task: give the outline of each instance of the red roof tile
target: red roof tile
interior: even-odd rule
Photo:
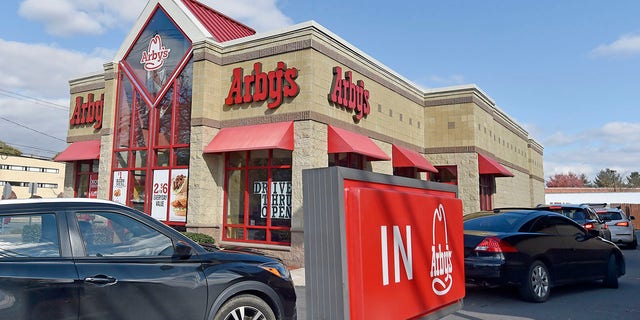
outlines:
[[[181,0],[186,6],[198,19],[213,36],[218,42],[223,42],[240,38],[252,35],[256,33],[253,29],[239,22],[234,20],[215,10],[195,0]]]

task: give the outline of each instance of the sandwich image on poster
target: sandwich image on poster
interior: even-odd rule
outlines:
[[[170,192],[171,192],[170,215],[169,219],[172,221],[186,221],[186,217],[188,198],[188,169],[177,169],[172,171],[171,177]]]

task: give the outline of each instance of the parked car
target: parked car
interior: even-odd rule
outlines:
[[[632,216],[627,216],[621,208],[604,207],[600,208],[596,208],[596,211],[601,220],[605,221],[611,233],[611,240],[612,242],[628,246],[629,248],[636,249],[637,247],[637,238],[635,232],[635,227],[633,221],[636,217]]]
[[[599,237],[596,230],[587,230],[581,225],[563,215],[535,208],[533,209],[499,209],[489,212],[479,212],[464,216],[464,247],[465,279],[467,283],[488,286],[512,286],[517,288],[524,301],[543,302],[547,300],[553,287],[574,282],[600,280],[605,287],[618,288],[618,278],[626,273],[625,259],[620,249],[613,243]]]
[[[605,239],[611,240],[611,232],[608,227],[608,226],[604,221],[600,219],[594,208],[587,204],[553,204],[549,205],[538,205],[536,209],[551,211],[559,213],[568,217],[582,225],[587,229],[591,229],[598,230],[600,236]]]
[[[284,319],[296,319],[296,295],[289,271],[279,260],[261,255],[210,248],[208,251],[172,228],[134,209],[108,201],[83,199],[0,200],[0,319],[196,319],[200,320],[255,319],[267,320]]]

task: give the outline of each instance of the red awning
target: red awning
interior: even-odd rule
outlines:
[[[428,162],[424,157],[417,152],[398,146],[392,144],[392,149],[393,167],[414,167],[418,169],[418,171],[431,172],[436,173],[439,171]]]
[[[67,148],[55,157],[54,161],[63,162],[77,161],[84,160],[92,160],[99,159],[100,153],[100,140],[90,140],[88,141],[80,141],[71,143]]]
[[[367,159],[371,161],[380,160],[390,160],[389,156],[382,151],[371,139],[366,136],[362,135],[346,130],[338,128],[332,126],[328,126],[328,154],[341,153],[356,153],[367,157]]]
[[[478,166],[480,174],[489,174],[502,177],[513,177],[514,175],[508,170],[495,160],[490,157],[478,153]]]
[[[204,150],[204,153],[216,153],[237,151],[254,150],[275,149],[294,150],[293,121],[276,123],[247,126],[224,128],[215,136]]]

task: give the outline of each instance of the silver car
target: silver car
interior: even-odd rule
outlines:
[[[636,217],[632,216],[628,216],[619,208],[604,207],[602,208],[597,208],[596,211],[601,220],[605,221],[611,233],[611,241],[615,243],[625,245],[632,249],[637,248],[637,238],[635,234],[635,227],[633,221]]]

